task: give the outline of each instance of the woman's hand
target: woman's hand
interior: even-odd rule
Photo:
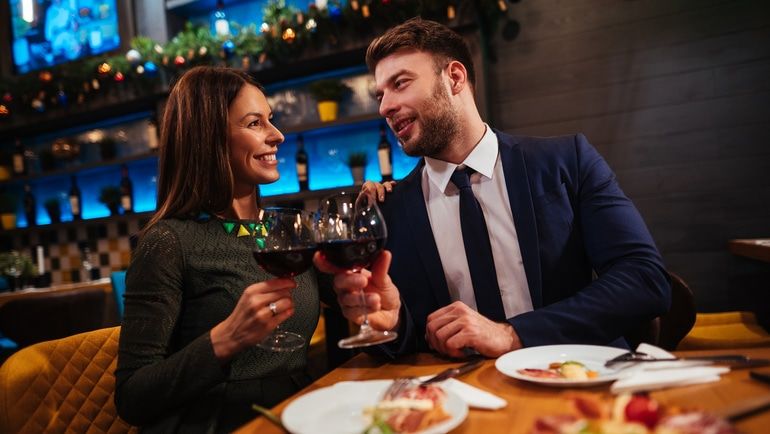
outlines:
[[[337,268],[324,259],[321,253],[317,252],[314,257],[314,263],[319,270],[325,273],[334,275],[334,289],[343,314],[348,320],[360,325],[364,319],[364,307],[367,311],[370,325],[377,330],[391,330],[397,328],[401,304],[399,291],[387,273],[391,262],[392,256],[389,251],[383,250],[372,264],[371,271],[364,269],[359,272],[353,272]],[[365,305],[362,305],[359,289],[363,287],[365,294]]]
[[[294,307],[290,291],[296,287],[296,282],[292,279],[273,279],[251,285],[246,288],[233,311],[227,318],[212,329],[210,335],[215,355],[222,361],[228,360],[247,347],[254,345],[263,340],[281,323],[293,315]],[[275,308],[271,310],[270,303],[274,303]]]
[[[360,194],[364,194],[370,197],[374,203],[376,201],[383,202],[385,199],[385,193],[388,192],[388,193],[392,192],[394,184],[395,186],[397,181],[388,181],[381,183],[370,181],[366,181],[362,186]]]

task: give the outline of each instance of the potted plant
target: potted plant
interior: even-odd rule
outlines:
[[[309,92],[317,102],[319,117],[322,122],[330,122],[336,120],[339,108],[339,102],[352,90],[348,86],[338,79],[329,78],[316,81],[309,85]]]
[[[16,220],[17,198],[9,192],[0,192],[0,220],[2,223],[2,227],[7,230],[14,229],[16,226]]]
[[[106,205],[109,210],[111,215],[119,215],[119,208],[121,197],[121,192],[119,187],[115,186],[106,186],[101,189],[98,201]]]
[[[52,197],[44,200],[44,207],[48,214],[52,224],[61,222],[61,208],[59,199],[56,197]]]
[[[363,185],[364,179],[365,167],[368,161],[367,153],[363,152],[353,152],[348,155],[348,159],[347,163],[351,170],[355,185]]]

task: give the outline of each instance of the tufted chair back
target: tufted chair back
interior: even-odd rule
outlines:
[[[38,343],[25,348],[12,355],[0,368],[0,433],[134,433],[138,431],[118,417],[114,403],[115,371],[120,327],[111,327],[87,332],[55,340]]]

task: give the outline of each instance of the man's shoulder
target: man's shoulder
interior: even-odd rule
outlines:
[[[506,133],[495,129],[500,145],[511,147],[517,146],[521,148],[524,153],[542,153],[557,152],[571,148],[573,149],[578,143],[587,143],[587,141],[581,133],[553,136],[532,136]]]

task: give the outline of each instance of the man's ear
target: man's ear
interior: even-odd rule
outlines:
[[[448,65],[446,70],[450,81],[451,90],[453,95],[459,94],[461,90],[467,86],[467,71],[464,65],[460,61],[452,60]]]

